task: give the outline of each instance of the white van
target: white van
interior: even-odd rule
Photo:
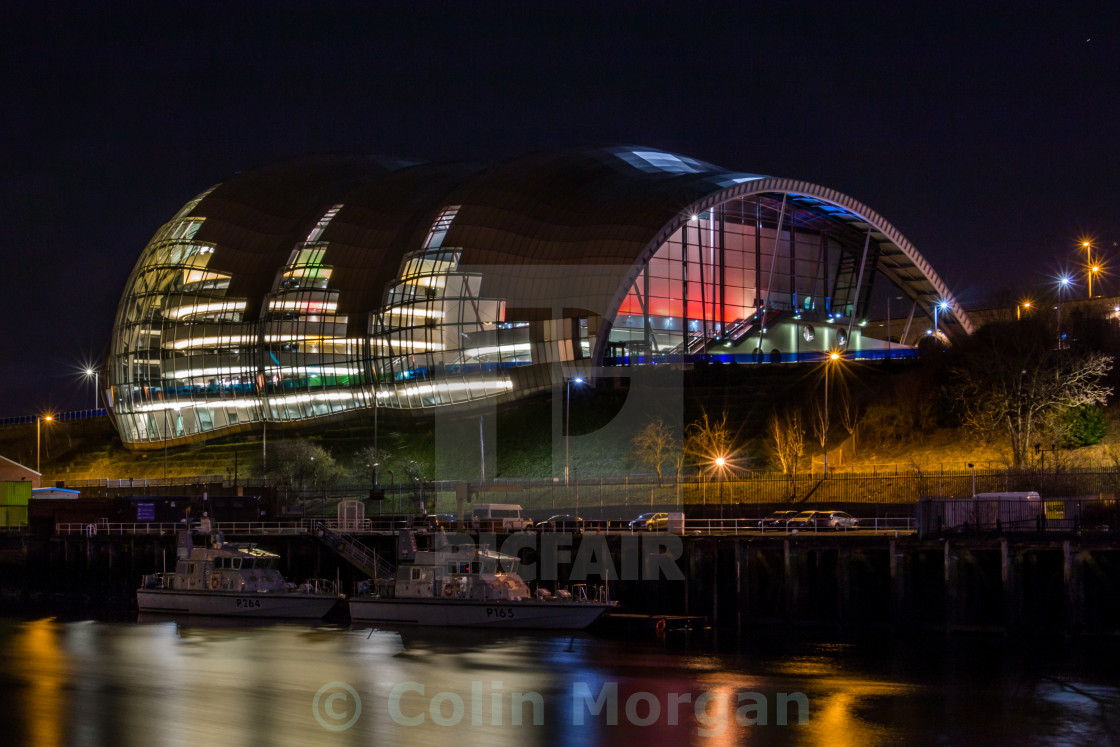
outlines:
[[[501,521],[501,526],[504,531],[517,531],[532,528],[532,521],[524,517],[522,507],[518,504],[491,504],[483,503],[474,505],[472,511],[472,519],[477,527],[486,522],[496,522]]]

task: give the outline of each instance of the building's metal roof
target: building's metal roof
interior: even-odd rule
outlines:
[[[971,322],[929,264],[902,234],[872,209],[834,190],[793,180],[733,172],[693,159],[652,148],[615,146],[533,154],[482,168],[458,164],[415,164],[400,160],[359,157],[328,157],[296,161],[238,174],[216,187],[191,212],[207,219],[195,238],[218,246],[209,268],[233,274],[229,295],[251,299],[245,320],[258,318],[264,298],[293,249],[332,205],[343,206],[321,238],[330,245],[327,263],[337,268],[330,286],[339,290],[339,311],[349,315],[350,333],[362,333],[367,313],[380,305],[385,286],[394,277],[405,253],[419,249],[437,213],[448,205],[462,206],[443,244],[462,248],[462,267],[534,265],[637,267],[692,214],[732,198],[763,194],[788,195],[802,226],[822,219],[868,233],[880,243],[879,271],[924,309],[944,299],[964,331],[972,332]],[[625,279],[609,273],[600,288]]]

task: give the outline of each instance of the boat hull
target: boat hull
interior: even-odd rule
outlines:
[[[254,618],[320,619],[330,612],[339,601],[338,597],[292,592],[270,593],[244,593],[202,590],[138,589],[137,596],[139,610],[143,613],[203,615]]]
[[[352,621],[437,626],[554,629],[584,629],[604,613],[615,607],[615,603],[585,602],[545,602],[530,600],[507,602],[461,599],[411,599],[407,598],[351,597],[349,604]]]

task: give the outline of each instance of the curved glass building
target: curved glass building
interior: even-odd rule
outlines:
[[[237,175],[195,197],[155,233],[132,270],[116,316],[108,360],[108,404],[124,443],[139,448],[211,437],[258,424],[338,416],[375,407],[423,410],[522,397],[607,365],[685,364],[699,357],[765,362],[812,359],[833,348],[868,356],[892,344],[861,334],[875,292],[898,298],[898,312],[934,317],[937,330],[971,332],[971,323],[937,275],[910,243],[875,211],[833,190],[797,181],[733,172],[690,158],[650,148],[616,147],[533,155],[487,167],[351,158],[301,160]]]

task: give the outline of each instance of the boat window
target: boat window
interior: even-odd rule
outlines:
[[[507,573],[515,573],[519,560],[515,558],[513,559],[503,560],[501,563],[503,570]]]
[[[496,573],[497,569],[497,563],[494,561],[485,561],[482,565],[482,573],[487,574],[491,574]]]
[[[193,575],[195,571],[195,563],[192,562],[188,564],[188,573],[189,575]]]
[[[421,580],[421,569],[416,567],[411,568],[411,580]]]
[[[241,568],[242,559],[238,558],[231,558],[231,567],[236,570]]]
[[[456,562],[448,562],[446,570],[447,574],[454,574],[458,573],[458,566]]]
[[[480,564],[478,561],[470,562],[469,573],[478,574],[480,570]]]

